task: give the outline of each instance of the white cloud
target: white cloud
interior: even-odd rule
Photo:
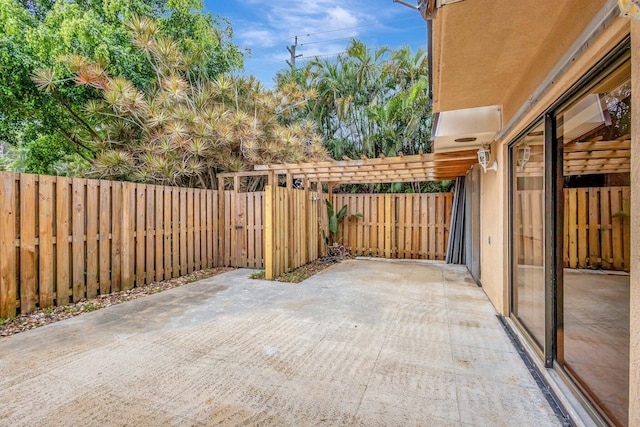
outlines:
[[[242,31],[238,32],[237,36],[240,43],[242,45],[257,47],[272,47],[276,41],[277,36],[273,30],[263,29],[247,29]]]
[[[293,2],[289,0],[235,0],[238,4],[242,3],[245,16],[239,20],[234,20],[235,40],[243,47],[248,47],[252,52],[251,58],[247,58],[246,68],[248,72],[264,73],[286,67],[284,60],[290,57],[285,47],[294,43],[294,36],[298,36],[298,46],[297,53],[304,55],[297,60],[301,63],[316,56],[330,55],[344,51],[351,37],[363,38],[398,26],[392,23],[398,17],[402,16],[402,20],[406,21],[407,9],[394,4],[391,0],[301,0]]]
[[[359,22],[359,19],[351,12],[343,8],[338,6],[331,9],[327,11],[327,18],[325,19],[328,28],[344,28],[356,26]]]

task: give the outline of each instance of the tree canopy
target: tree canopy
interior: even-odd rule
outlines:
[[[202,12],[202,2],[197,0],[58,0],[0,0],[0,94],[2,101],[0,112],[0,142],[6,150],[12,148],[22,152],[22,165],[25,171],[39,173],[52,173],[56,165],[71,164],[82,158],[89,159],[93,158],[93,149],[78,144],[78,133],[83,130],[77,119],[87,101],[99,98],[96,89],[77,85],[70,81],[57,87],[57,98],[38,90],[29,78],[37,68],[51,67],[56,76],[62,78],[67,71],[60,58],[71,55],[80,55],[103,65],[110,74],[124,77],[140,88],[149,87],[155,77],[144,53],[134,46],[125,24],[134,16],[145,16],[153,18],[167,35],[175,39],[181,50],[197,60],[198,68],[191,71],[201,78],[214,78],[223,73],[241,69],[243,64],[243,54],[232,41],[232,26],[223,18]]]
[[[91,160],[91,176],[103,178],[195,187],[215,187],[217,172],[235,172],[245,170],[255,163],[276,163],[323,159],[327,154],[311,122],[292,120],[295,111],[303,110],[312,94],[301,91],[295,86],[286,86],[275,92],[266,89],[252,78],[230,77],[222,74],[212,79],[200,71],[207,59],[181,47],[176,40],[166,35],[157,22],[145,17],[133,16],[128,24],[133,45],[142,53],[154,76],[146,85],[138,85],[123,76],[112,75],[102,63],[77,55],[67,55],[55,66],[37,70],[32,78],[41,90],[64,106],[69,103],[61,89],[68,84],[76,84],[99,94],[99,98],[87,100],[83,114],[71,113],[78,127],[78,134],[68,136],[74,143],[95,153],[95,159]],[[69,72],[68,77],[58,78],[56,71],[57,65],[65,65]]]
[[[316,123],[325,140],[325,145],[334,159],[342,159],[344,155],[350,158],[388,156],[395,156],[399,154],[417,154],[421,151],[426,153],[431,151],[431,136],[432,112],[428,97],[428,77],[427,58],[423,49],[413,53],[408,46],[395,50],[384,47],[372,49],[357,39],[352,39],[345,53],[333,58],[324,58],[311,61],[302,69],[281,71],[276,78],[279,86],[294,84],[304,89],[313,91],[315,95],[304,115]],[[440,191],[442,186],[430,184],[426,186],[411,185],[413,192],[428,189]],[[397,191],[408,190],[407,186],[397,185],[390,188]],[[368,189],[380,192],[380,185]]]

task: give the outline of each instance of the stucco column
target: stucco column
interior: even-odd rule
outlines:
[[[631,208],[630,212],[631,228],[631,244],[630,309],[630,370],[629,411],[629,426],[640,426],[640,237],[640,186],[640,22],[632,21],[631,26],[632,66],[632,107],[631,170]]]

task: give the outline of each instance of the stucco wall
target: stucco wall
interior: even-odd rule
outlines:
[[[439,10],[434,23],[433,56],[434,110],[439,112],[472,107],[502,104],[505,114],[507,121],[520,107],[608,0],[517,0],[474,0],[449,4]]]
[[[507,315],[507,301],[505,297],[509,285],[506,281],[505,268],[509,266],[506,262],[508,257],[507,226],[507,220],[505,214],[508,197],[505,181],[508,168],[505,158],[503,144],[495,143],[491,146],[492,157],[498,161],[498,172],[490,171],[481,174],[481,273],[480,281],[482,282],[483,289],[498,312]]]
[[[636,238],[640,235],[640,89],[640,22],[633,22],[631,27],[632,41],[632,107],[634,112],[632,120],[631,167],[631,235],[637,237],[631,240],[631,259],[635,261],[631,263],[630,291],[630,361],[629,426],[640,426],[640,238]]]

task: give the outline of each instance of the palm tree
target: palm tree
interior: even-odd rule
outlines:
[[[302,90],[315,89],[316,95],[308,105],[307,116],[315,122],[325,138],[325,145],[334,158],[339,159],[345,156],[356,158],[361,156],[376,157],[380,155],[393,156],[399,153],[412,154],[430,151],[431,110],[428,98],[428,75],[426,55],[421,49],[413,53],[408,46],[392,51],[385,47],[372,50],[358,40],[352,40],[345,53],[334,59],[317,59],[306,65],[304,78],[278,80],[280,88],[285,81],[295,82]]]

